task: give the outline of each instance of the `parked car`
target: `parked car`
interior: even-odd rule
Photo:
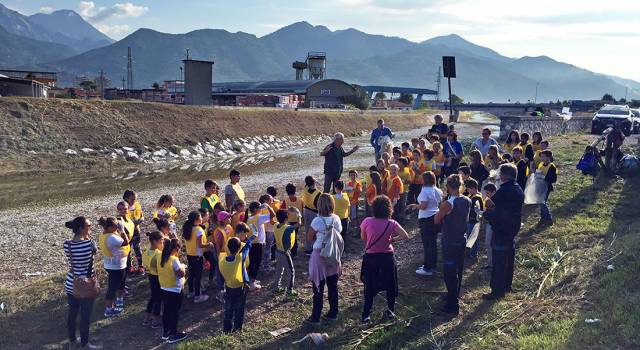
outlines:
[[[628,105],[605,105],[597,112],[596,112],[592,120],[591,134],[600,134],[608,128],[616,126],[620,127],[626,136],[630,135],[634,127],[633,113],[631,111]]]
[[[640,109],[632,109],[631,111],[633,115],[633,133],[638,134],[640,134]]]

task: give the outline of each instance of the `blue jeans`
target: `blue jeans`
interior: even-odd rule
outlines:
[[[548,198],[550,194],[549,190],[546,195],[545,200],[544,202],[540,204],[540,212],[541,220],[552,220],[552,216],[550,210],[548,206]]]

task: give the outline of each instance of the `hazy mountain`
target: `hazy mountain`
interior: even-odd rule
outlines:
[[[79,15],[75,11],[69,10],[59,10],[50,14],[38,13],[28,17],[29,22],[37,24],[49,32],[60,36],[59,42],[75,48],[80,51],[87,51],[96,48],[109,45],[115,41],[96,29]]]
[[[458,77],[452,81],[453,91],[467,101],[526,101],[535,99],[538,84],[538,101],[600,98],[605,92],[617,95],[624,90],[623,82],[545,57],[508,58],[490,49],[471,43],[456,35],[442,36],[418,43],[399,38],[368,34],[354,29],[332,31],[323,26],[314,26],[305,22],[298,22],[260,38],[243,32],[233,33],[223,30],[204,29],[184,34],[167,34],[147,29],[139,30],[116,43],[50,64],[49,68],[65,72],[59,76],[94,75],[102,68],[112,81],[120,81],[126,74],[126,59],[127,47],[132,47],[135,88],[149,87],[153,82],[178,78],[182,61],[188,48],[193,59],[214,59],[214,81],[281,80],[293,79],[294,75],[291,62],[305,58],[308,51],[323,51],[327,53],[327,76],[363,85],[382,85],[415,87],[435,89],[438,68],[444,55],[456,55]],[[640,98],[640,94],[629,92],[629,98]],[[446,91],[446,80],[442,79],[442,91]]]
[[[35,14],[31,16],[25,16],[16,11],[11,10],[0,4],[0,27],[4,28],[8,33],[40,41],[62,44],[71,49],[62,54],[58,57],[68,57],[91,49],[108,45],[115,41],[100,32],[84,20],[74,11],[66,10],[57,11],[51,14]],[[34,57],[33,60],[37,62],[42,62],[50,58],[51,54],[41,57]],[[8,63],[14,66],[22,64],[22,62],[17,61]]]
[[[20,66],[32,68],[41,61],[51,61],[65,58],[72,49],[60,44],[35,40],[13,34],[8,32],[2,27],[0,27],[0,67],[15,68],[15,62],[20,62]]]

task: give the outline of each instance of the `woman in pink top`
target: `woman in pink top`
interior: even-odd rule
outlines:
[[[370,323],[370,314],[374,298],[380,291],[386,291],[387,309],[384,315],[389,319],[394,319],[395,300],[398,294],[397,270],[392,243],[409,239],[407,232],[396,221],[391,219],[392,213],[392,204],[388,197],[382,195],[375,198],[372,204],[373,217],[365,218],[360,226],[361,230],[361,238],[365,243],[365,253],[362,264],[361,279],[364,284],[364,305],[362,317],[362,323]]]

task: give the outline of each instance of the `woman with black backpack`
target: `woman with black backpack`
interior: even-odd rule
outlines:
[[[64,242],[63,246],[65,254],[69,262],[70,269],[64,282],[69,308],[67,323],[69,343],[69,348],[74,350],[77,346],[76,328],[79,328],[80,334],[80,349],[99,349],[100,347],[89,343],[89,330],[93,305],[95,297],[81,297],[80,293],[87,292],[87,290],[79,290],[80,284],[76,282],[75,293],[74,290],[74,280],[79,279],[83,279],[86,281],[93,276],[93,258],[96,252],[96,246],[90,237],[91,223],[84,217],[80,216],[71,221],[66,222],[65,226],[73,231],[74,235],[72,239]],[[79,325],[77,322],[78,314],[80,314],[80,320]]]
[[[365,252],[362,263],[361,278],[364,285],[364,305],[362,317],[362,323],[370,323],[370,314],[374,298],[380,291],[386,291],[387,307],[384,315],[389,319],[395,318],[395,301],[398,294],[397,268],[392,243],[409,239],[408,234],[399,223],[392,219],[392,205],[388,197],[382,195],[375,198],[372,204],[373,217],[365,218],[360,226],[361,230],[361,238],[365,243]]]

